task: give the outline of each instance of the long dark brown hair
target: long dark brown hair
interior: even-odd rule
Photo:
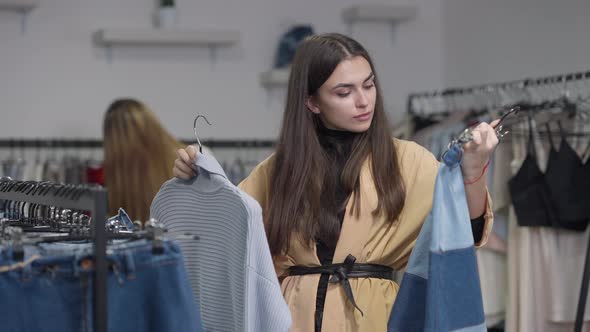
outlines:
[[[403,208],[405,197],[405,190],[381,95],[380,88],[371,58],[366,50],[355,40],[340,34],[324,34],[310,37],[299,46],[293,60],[282,127],[271,171],[270,186],[271,194],[266,222],[268,241],[273,255],[284,254],[290,245],[291,236],[294,232],[307,247],[319,238],[329,245],[335,245],[340,234],[340,222],[333,212],[329,218],[324,212],[329,201],[324,199],[337,189],[335,181],[340,180],[346,192],[352,193],[354,207],[349,213],[360,216],[360,173],[363,163],[370,158],[373,181],[379,198],[377,208],[372,212],[374,216],[385,215],[388,220],[395,221]],[[365,132],[358,134],[354,140],[351,153],[345,165],[340,179],[327,176],[331,171],[331,160],[320,144],[318,133],[322,125],[319,117],[307,109],[305,102],[310,96],[314,96],[331,75],[340,62],[360,55],[368,61],[375,76],[376,99],[373,119],[370,128]]]

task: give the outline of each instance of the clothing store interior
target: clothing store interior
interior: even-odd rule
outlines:
[[[300,0],[216,1],[159,0],[145,1],[0,0],[0,327],[0,331],[96,331],[400,332],[427,331],[590,332],[590,56],[590,0]]]

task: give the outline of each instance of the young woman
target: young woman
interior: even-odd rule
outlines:
[[[377,75],[368,52],[357,42],[340,34],[325,34],[309,38],[299,47],[293,61],[282,128],[276,153],[263,162],[240,184],[240,188],[255,198],[262,206],[269,245],[286,300],[290,308],[294,322],[293,331],[384,331],[399,287],[392,279],[392,271],[402,269],[406,264],[421,228],[432,206],[435,180],[439,164],[431,153],[414,143],[391,138]],[[474,128],[474,140],[465,146],[462,165],[466,192],[476,242],[479,246],[484,243],[492,223],[491,203],[487,194],[484,172],[485,166],[498,142],[493,128],[486,122]],[[177,150],[178,157],[173,170],[177,177],[187,179],[195,175],[191,166],[196,154],[193,147]],[[347,275],[349,284],[337,282]],[[340,264],[336,267],[325,268],[329,264]]]
[[[145,104],[133,99],[117,99],[108,108],[105,115],[103,124],[105,185],[108,190],[109,211],[113,216],[121,206],[133,219],[145,222],[149,217],[150,204],[163,183],[171,177],[172,173],[169,165],[174,162],[175,156],[174,151],[183,145],[165,130],[154,113]]]

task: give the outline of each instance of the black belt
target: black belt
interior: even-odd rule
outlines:
[[[351,278],[374,278],[390,280],[394,280],[395,271],[391,267],[375,264],[367,264],[355,263],[356,258],[349,254],[343,263],[318,266],[314,267],[300,266],[293,266],[288,269],[288,275],[292,276],[316,274],[331,274],[330,283],[339,283],[343,288],[348,299],[357,310],[364,316],[363,312],[357,305],[355,301],[351,286],[348,279]]]

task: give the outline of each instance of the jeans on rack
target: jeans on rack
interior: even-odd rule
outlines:
[[[21,261],[12,260],[12,249],[8,247],[0,248],[0,329],[4,331],[93,331],[93,262],[87,250],[75,250],[66,255],[44,255],[42,250],[25,250],[25,258]],[[108,286],[108,331],[203,331],[201,324],[200,314],[188,282],[183,259],[177,244],[170,241],[164,242],[164,254],[152,254],[152,244],[143,240],[137,244],[129,243],[109,247],[107,260],[109,265]]]

